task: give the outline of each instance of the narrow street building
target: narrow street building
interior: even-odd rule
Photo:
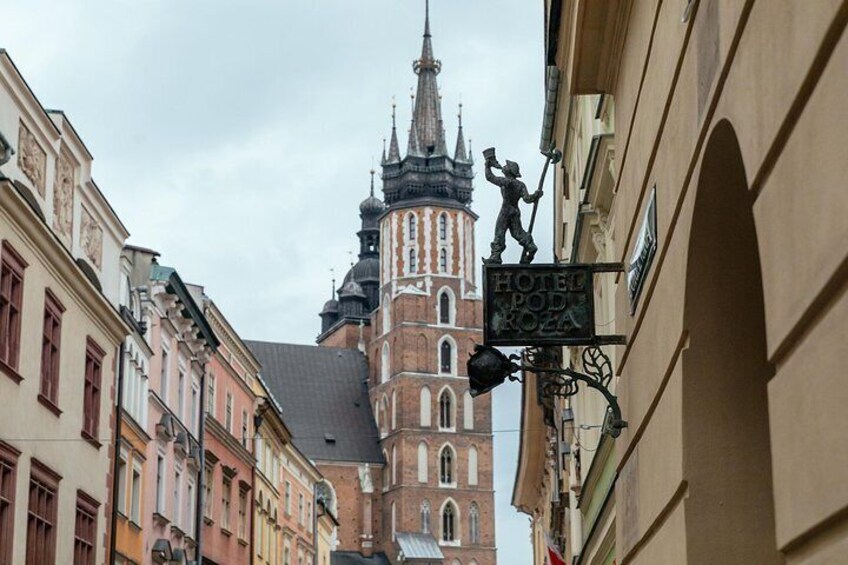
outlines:
[[[598,333],[625,334],[627,345],[606,348],[617,374],[613,387],[629,425],[616,440],[598,434],[606,409],[595,393],[583,391],[567,401],[552,403],[534,397],[531,379],[524,384],[522,450],[513,503],[533,516],[537,563],[541,563],[547,533],[571,563],[835,563],[843,560],[848,542],[845,525],[848,491],[844,480],[848,451],[840,449],[848,423],[843,407],[848,389],[839,366],[848,328],[845,270],[848,198],[842,188],[848,171],[844,101],[848,47],[845,3],[764,2],[576,2],[548,0],[545,27],[548,102],[541,146],[559,148],[566,155],[555,177],[556,259],[565,262],[622,262],[625,273],[598,277],[596,292]],[[562,364],[581,368],[579,348],[562,351]],[[547,432],[533,431],[543,421]]]
[[[109,551],[114,429],[115,372],[121,343],[130,330],[119,314],[120,251],[128,233],[91,177],[92,156],[63,112],[44,109],[4,49],[0,49],[0,320],[0,397],[5,407],[0,413],[0,562],[48,565],[76,562],[86,564],[104,563]]]

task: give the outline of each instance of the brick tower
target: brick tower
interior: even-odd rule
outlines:
[[[466,152],[460,112],[457,142],[452,154],[447,149],[437,77],[442,63],[434,58],[428,8],[421,56],[412,66],[419,79],[405,157],[401,157],[394,115],[389,147],[381,162],[385,206],[379,225],[380,301],[371,318],[368,352],[370,359],[369,391],[386,463],[382,479],[382,546],[394,563],[402,549],[437,543],[447,565],[492,565],[496,564],[492,464],[491,396],[471,399],[464,365],[476,342],[481,342],[482,304],[475,283],[474,225],[477,217],[470,209],[472,190],[472,157]]]

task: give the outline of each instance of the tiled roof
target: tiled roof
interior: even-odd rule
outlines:
[[[295,445],[310,459],[320,461],[338,461],[384,463],[378,442],[378,432],[372,415],[367,387],[367,360],[359,350],[254,341],[245,341],[262,366],[261,375],[271,392],[282,408],[284,421],[291,431]]]
[[[331,565],[391,565],[384,553],[378,553],[371,557],[365,557],[356,552],[340,551],[331,552]]]

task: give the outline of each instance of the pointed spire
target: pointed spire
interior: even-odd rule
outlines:
[[[385,165],[386,163],[386,138],[384,137],[382,141],[383,141],[383,146],[381,160],[381,165]]]
[[[418,135],[419,148],[424,153],[430,153],[438,150],[440,141],[439,120],[441,120],[441,107],[436,77],[441,70],[441,62],[434,58],[430,29],[429,10],[429,0],[427,0],[425,10],[425,27],[421,55],[420,59],[413,63],[413,69],[418,76],[417,93],[414,111],[414,118]]]
[[[468,162],[473,164],[474,160],[472,145],[472,140],[473,139],[469,138],[468,143]]]
[[[459,103],[458,120],[458,131],[454,159],[456,161],[466,161],[468,157],[465,146],[462,122],[462,102]]]
[[[384,163],[395,163],[400,161],[400,152],[396,129],[396,103],[393,96],[392,103],[392,128],[391,139],[387,159],[384,159]]]
[[[409,133],[408,145],[407,150],[407,155],[413,155],[417,156],[422,154],[421,153],[418,141],[419,137],[414,117],[413,117],[410,128]]]
[[[374,197],[374,180],[375,170],[372,166],[372,168],[370,171],[371,178],[370,183],[370,197]]]
[[[446,143],[446,138],[443,120],[439,119],[438,124],[438,141],[435,154],[447,156],[448,155],[448,151]]]

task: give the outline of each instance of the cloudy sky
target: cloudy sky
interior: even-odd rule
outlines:
[[[4,5],[0,47],[5,47],[43,104],[65,111],[95,157],[92,174],[132,234],[129,242],[161,251],[162,263],[176,267],[185,280],[204,285],[243,337],[311,344],[319,330],[318,310],[330,295],[330,268],[343,275],[357,249],[358,204],[367,194],[372,161],[378,165],[384,137],[389,135],[392,96],[396,97],[403,148],[410,115],[409,93],[416,81],[410,65],[420,52],[424,5],[421,0],[31,0]],[[531,189],[544,162],[538,152],[543,100],[543,0],[432,0],[431,18],[435,55],[444,62],[440,80],[449,147],[455,143],[457,103],[463,100],[465,134],[471,138],[478,164],[484,147],[497,146],[499,157],[518,161]],[[527,520],[509,505],[517,456],[518,388],[495,390],[495,463],[499,562],[510,565],[530,564]],[[477,226],[478,250],[487,251],[499,202],[498,189],[486,183],[479,168],[473,209],[482,216]],[[535,232],[542,261],[550,257],[550,198],[545,198]]]

